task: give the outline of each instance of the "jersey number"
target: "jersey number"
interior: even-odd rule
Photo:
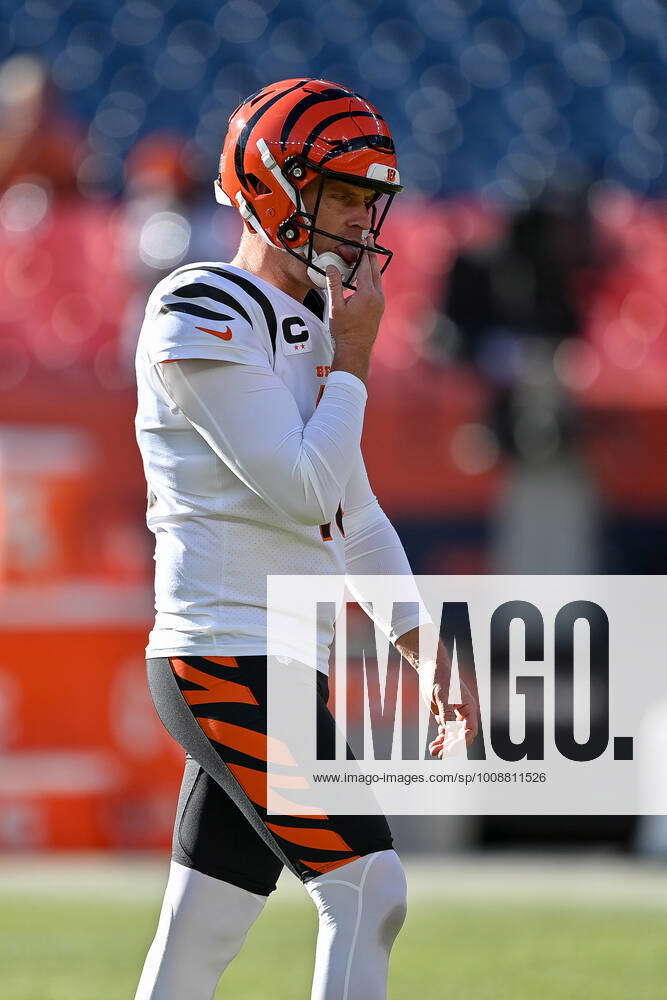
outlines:
[[[331,530],[332,526],[331,522],[328,522],[319,526],[320,528],[321,536],[324,541],[333,541],[333,536]],[[343,525],[343,520],[344,512],[340,502],[335,517],[335,521],[342,536],[345,537],[345,533]]]
[[[333,541],[331,521],[319,526],[321,535],[323,541]],[[335,521],[342,536],[345,537],[345,533],[343,525],[343,521],[344,511],[340,502],[335,517]],[[322,397],[326,385],[321,385],[319,389],[315,405],[318,405]]]

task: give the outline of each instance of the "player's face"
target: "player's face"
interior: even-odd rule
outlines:
[[[359,251],[352,247],[340,245],[339,238],[361,241],[363,232],[371,227],[372,215],[372,204],[377,199],[375,193],[367,188],[327,177],[324,181],[324,186],[317,214],[316,228],[338,235],[338,240],[316,234],[314,238],[314,249],[316,253],[334,250],[349,264],[355,263]],[[320,181],[318,177],[303,190],[303,200],[307,211],[312,212],[315,206]]]

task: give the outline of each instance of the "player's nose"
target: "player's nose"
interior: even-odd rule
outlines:
[[[352,227],[356,230],[358,235],[364,230],[369,228],[371,216],[371,209],[364,202],[359,205],[355,206],[347,220],[348,225]]]

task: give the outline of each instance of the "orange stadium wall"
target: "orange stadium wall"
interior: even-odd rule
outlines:
[[[147,848],[165,846],[169,841],[183,756],[182,750],[168,737],[156,715],[147,690],[143,654],[146,632],[144,626],[127,624],[137,615],[131,604],[145,609],[147,594],[113,594],[96,595],[119,616],[116,624],[100,613],[98,624],[70,622],[67,626],[3,625],[0,670],[1,767],[0,772],[0,848],[22,849]],[[81,601],[82,595],[71,594],[72,601]]]

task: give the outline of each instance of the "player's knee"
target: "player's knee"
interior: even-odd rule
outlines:
[[[208,1000],[214,993],[219,977],[240,949],[249,928],[261,911],[266,898],[172,862],[158,927],[154,940],[148,953],[135,998],[139,1000]]]
[[[381,943],[389,950],[392,946],[404,922],[407,911],[407,885],[405,871],[399,857],[393,850],[377,852],[369,869],[363,889],[363,904],[369,904],[369,911],[376,914],[378,935]]]
[[[356,925],[357,931],[369,944],[373,941],[389,952],[404,922],[407,910],[407,886],[404,868],[397,854],[391,849],[370,854],[307,883],[307,888],[318,908],[320,918],[338,931],[342,929],[341,925],[347,923]],[[353,897],[349,892],[349,888],[356,890]]]
[[[168,912],[166,931],[173,951],[192,954],[199,953],[209,956],[216,961],[229,961],[237,954],[249,929],[263,908],[266,898],[184,867],[172,862],[171,874],[165,899],[165,907]]]

